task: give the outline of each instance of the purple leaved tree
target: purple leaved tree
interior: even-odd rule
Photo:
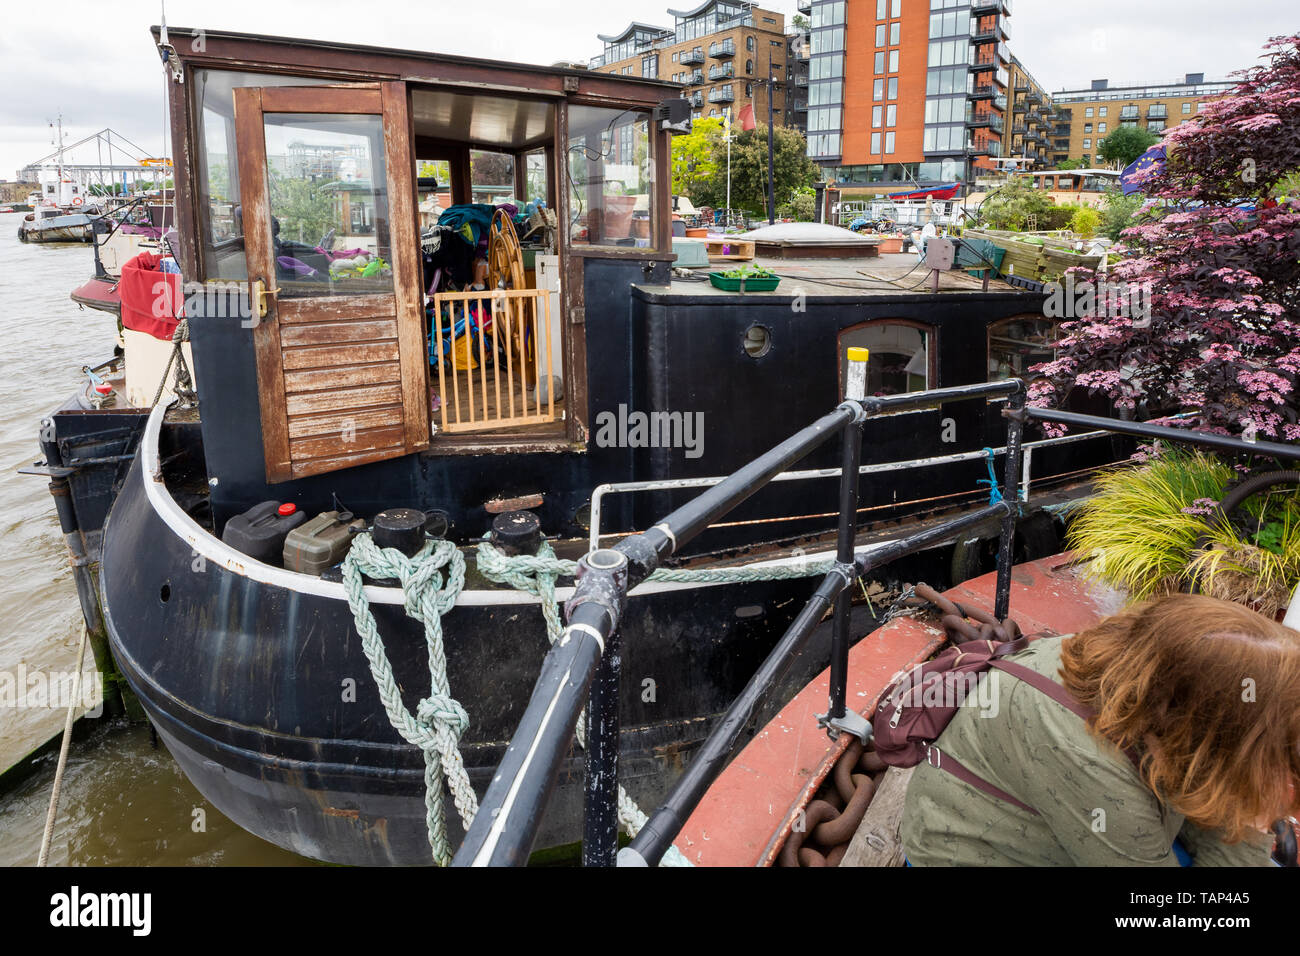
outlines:
[[[1030,387],[1033,404],[1054,405],[1074,386],[1107,394],[1121,410],[1143,404],[1153,414],[1193,411],[1197,427],[1300,441],[1300,194],[1300,35],[1270,40],[1261,65],[1243,73],[1234,91],[1201,107],[1199,115],[1167,133],[1168,163],[1148,174],[1144,189],[1156,207],[1123,234],[1117,249],[1125,258],[1107,276],[1109,283],[1129,283],[1149,290],[1149,314],[1135,318],[1117,309],[1095,308],[1090,315],[1063,322],[1056,358],[1033,369],[1045,377]],[[1101,277],[1073,269],[1076,283]]]

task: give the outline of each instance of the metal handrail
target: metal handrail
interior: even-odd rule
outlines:
[[[1005,502],[914,536],[859,553],[853,551],[861,425],[870,416],[942,406],[945,402],[1006,395],[1012,408],[1024,408],[1026,386],[1018,379],[882,397],[865,397],[865,359],[850,359],[850,397],[833,410],[666,516],[648,531],[626,537],[611,548],[593,550],[579,562],[574,594],[567,606],[568,626],[546,655],[530,701],[454,861],[454,865],[519,865],[526,862],[583,705],[592,716],[588,743],[583,858],[587,865],[613,865],[617,846],[618,631],[627,593],[688,543],[816,448],[839,435],[844,445],[837,561],[780,647],[797,647],[833,600],[838,610],[832,665],[842,684],[847,664],[849,586],[864,569],[925,546],[994,513],[1003,518],[998,590],[1010,594],[1010,541],[1014,531],[1015,509]],[[1022,420],[1009,417],[1005,488],[1010,498],[1020,469]],[[844,688],[833,692],[827,719],[832,727],[845,718]],[[650,833],[667,832],[662,824]],[[745,708],[745,698],[732,707]]]

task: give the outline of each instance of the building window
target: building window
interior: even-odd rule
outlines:
[[[876,155],[880,153],[881,137],[879,133],[871,133],[871,145],[870,152],[872,155]]]
[[[1103,134],[1107,132],[1108,124],[1103,122],[1098,125],[1098,132]]]
[[[900,43],[901,23],[895,22],[890,24],[890,37],[889,41],[890,45],[897,45]]]
[[[642,57],[642,76],[647,78],[658,79],[658,62],[659,58],[657,54],[653,54]]]
[[[892,0],[891,9],[891,17],[896,18],[901,17],[902,7],[902,0]]]
[[[882,107],[876,105],[872,110],[872,127],[875,129],[879,129],[882,124]]]
[[[747,59],[745,69],[746,74],[752,75],[753,71],[753,59]]]
[[[1084,125],[1084,133],[1093,133],[1093,124],[1088,123]]]
[[[755,41],[753,36],[746,36],[746,48],[748,52],[753,52],[755,48]]]
[[[897,73],[899,70],[899,49],[894,49],[889,51],[889,60],[888,73]]]
[[[874,74],[881,74],[885,72],[885,52],[881,51],[876,53],[874,57]]]
[[[1166,127],[1166,121],[1162,120],[1149,120],[1147,126],[1148,131],[1155,133],[1163,132]]]
[[[887,25],[881,22],[876,29],[876,37],[875,46],[879,48],[886,46],[886,35]]]
[[[1108,107],[1103,106],[1099,108],[1099,116],[1107,116],[1108,112]]]
[[[1092,142],[1091,138],[1084,138],[1082,144],[1085,149],[1091,148]]]
[[[898,87],[899,81],[897,77],[893,77],[888,80],[888,99],[893,100],[898,99]]]
[[[886,127],[895,127],[897,124],[897,105],[892,104],[886,107]]]
[[[1182,105],[1182,115],[1189,115],[1192,111],[1192,104],[1188,102],[1184,102]]]
[[[885,81],[882,79],[875,79],[873,86],[873,100],[878,101],[883,99]]]
[[[895,131],[887,131],[885,134],[885,154],[893,154],[895,151]]]
[[[1094,107],[1087,107],[1085,110],[1085,117],[1090,118],[1094,116]]]
[[[886,12],[887,4],[886,0],[877,0],[877,7],[876,20],[884,20],[886,17]]]
[[[674,52],[671,57],[673,63],[677,63],[679,59],[679,52]]]

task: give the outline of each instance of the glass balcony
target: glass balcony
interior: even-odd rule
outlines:
[[[735,73],[733,64],[729,63],[721,66],[716,65],[711,67],[708,72],[709,81],[716,81],[733,77]]]
[[[686,65],[704,64],[706,58],[702,48],[698,47],[688,52],[683,52],[679,58],[679,63]]]
[[[994,97],[994,87],[992,83],[988,82],[975,84],[968,95],[969,99],[982,99],[986,98],[990,99]]]
[[[720,90],[714,90],[709,93],[708,97],[709,103],[729,103],[734,102],[735,98],[734,91],[729,89],[724,89]]]
[[[1166,106],[1162,104],[1157,104],[1149,107],[1147,114],[1147,119],[1167,119],[1168,115],[1168,111]]]
[[[731,39],[718,43],[711,44],[709,48],[709,56],[718,59],[733,57],[736,52],[734,43]]]
[[[699,70],[695,70],[685,80],[686,85],[691,86],[702,85],[705,81],[704,73]]]

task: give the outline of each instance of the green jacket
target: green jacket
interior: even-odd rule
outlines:
[[[981,791],[924,762],[916,767],[907,791],[901,836],[908,861],[913,865],[1026,866],[1107,865],[1179,866],[1171,847],[1178,836],[1199,866],[1270,866],[1271,837],[1265,834],[1230,846],[1162,805],[1138,774],[1132,762],[1112,744],[1092,734],[1078,716],[1038,690],[1005,673],[993,669],[981,675],[978,695],[967,700],[935,744],[944,753],[949,753],[971,771],[1039,812],[1037,817]],[[1061,637],[1038,639],[1012,659],[1059,681]]]

